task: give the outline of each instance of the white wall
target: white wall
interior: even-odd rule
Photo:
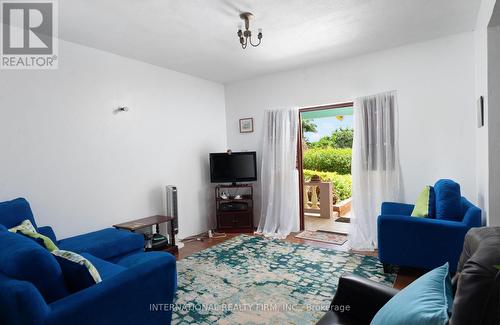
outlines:
[[[453,178],[461,184],[462,191],[472,202],[477,202],[475,146],[476,110],[475,102],[474,39],[471,32],[431,41],[397,48],[350,59],[320,65],[305,69],[274,74],[246,81],[226,85],[226,113],[228,147],[234,150],[260,150],[263,113],[266,108],[300,107],[348,101],[358,97],[390,90],[398,90],[400,118],[400,144],[401,160],[406,202],[413,202],[424,185],[433,183],[440,178]],[[255,133],[241,135],[238,130],[238,118],[255,117]]]
[[[115,223],[163,212],[163,185],[172,184],[178,185],[180,200],[180,237],[207,231],[207,219],[212,210],[213,193],[209,185],[208,152],[226,149],[224,89],[222,85],[71,43],[60,41],[59,70],[49,71],[0,71],[0,201],[22,196],[30,201],[39,225],[52,225],[60,238],[110,226]],[[113,114],[113,110],[120,105],[128,105],[131,109],[128,113]]]

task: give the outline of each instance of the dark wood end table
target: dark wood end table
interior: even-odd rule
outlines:
[[[160,233],[160,229],[159,225],[163,223],[167,223],[172,223],[174,217],[159,215],[148,217],[134,220],[118,224],[113,225],[113,227],[133,232],[136,232],[137,230],[153,226],[155,226],[156,233]],[[175,242],[175,236],[174,229],[171,224],[170,225],[169,242],[167,246],[157,250],[162,250],[167,251],[173,254],[178,254],[178,248]],[[146,251],[151,251],[156,249],[146,248]]]

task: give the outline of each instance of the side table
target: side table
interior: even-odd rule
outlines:
[[[178,254],[178,248],[175,242],[175,237],[174,230],[172,226],[173,217],[160,215],[156,215],[149,217],[133,220],[131,221],[113,225],[115,228],[129,231],[134,232],[140,229],[143,229],[148,227],[155,226],[156,233],[160,234],[159,233],[159,225],[163,223],[170,223],[170,227],[166,227],[170,229],[169,238],[167,246],[159,249],[147,248],[145,247],[146,251],[158,250],[162,250],[167,251],[173,254]]]

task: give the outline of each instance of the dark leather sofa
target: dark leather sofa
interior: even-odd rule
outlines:
[[[480,228],[473,228],[467,232],[463,248],[458,265],[457,272],[452,279],[454,294],[454,300],[450,325],[496,325],[500,324],[500,270],[494,266],[500,264],[500,227],[484,227]],[[340,278],[336,294],[332,301],[329,311],[319,320],[318,325],[343,324],[369,324],[380,308],[392,297],[396,294],[398,290],[352,274],[346,274]]]

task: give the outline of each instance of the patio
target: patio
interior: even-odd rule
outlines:
[[[318,180],[312,180],[303,184],[304,192],[304,220],[305,230],[316,231],[323,231],[334,232],[348,235],[350,226],[350,218],[351,198],[340,202],[334,202],[332,184],[331,182],[325,182]]]

